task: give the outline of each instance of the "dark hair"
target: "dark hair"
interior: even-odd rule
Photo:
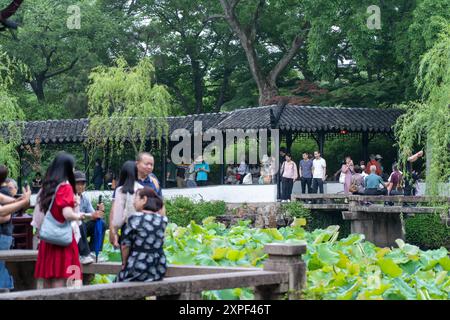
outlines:
[[[101,166],[101,161],[98,157],[95,161],[96,164],[100,164]]]
[[[9,172],[8,173],[8,168],[4,165],[0,165],[0,185],[2,185],[6,180],[8,176]]]
[[[355,173],[362,173],[362,170],[360,166],[356,165],[355,164],[354,169]]]
[[[281,147],[279,150],[279,152],[287,153],[286,152],[286,148],[285,147]]]
[[[74,167],[75,161],[73,156],[65,152],[59,152],[48,168],[42,183],[42,189],[40,193],[39,199],[39,203],[41,208],[43,212],[47,212],[50,206],[51,200],[55,193],[56,188],[59,184],[68,180],[72,188],[75,193],[75,188]]]
[[[163,202],[161,198],[158,196],[154,190],[148,187],[144,187],[143,189],[139,189],[137,192],[140,198],[147,197],[147,201],[144,207],[144,211],[145,210],[153,212],[157,212],[160,211],[163,206]]]
[[[119,180],[118,187],[122,187],[122,193],[127,193],[134,194],[134,185],[137,180],[138,175],[137,174],[137,167],[135,161],[126,161],[123,165],[119,176]]]
[[[41,173],[39,172],[38,171],[35,175],[35,177],[40,176],[41,176]]]
[[[286,153],[285,156],[288,156],[292,161],[292,157],[291,153]]]

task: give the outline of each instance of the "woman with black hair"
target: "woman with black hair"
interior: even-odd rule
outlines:
[[[113,200],[111,208],[109,220],[110,230],[110,242],[115,248],[119,247],[119,243],[118,230],[124,227],[127,222],[128,218],[135,210],[133,204],[133,194],[139,189],[144,188],[137,181],[138,178],[136,162],[134,161],[126,161],[122,167],[119,178],[118,186],[115,190],[113,196]]]
[[[122,269],[117,278],[120,282],[144,281],[148,282],[162,280],[167,270],[166,259],[163,249],[164,235],[168,220],[161,209],[163,208],[163,202],[153,189],[146,187],[137,191],[134,198],[134,206],[136,211],[129,219],[124,231],[121,242],[122,250]]]
[[[84,218],[83,214],[74,213],[75,201],[75,196],[74,159],[72,155],[63,152],[58,154],[49,167],[44,178],[42,188],[37,200],[42,212],[47,214],[51,214],[55,220],[61,223],[67,221],[78,221]],[[44,279],[44,288],[56,288],[66,286],[69,278],[71,278],[77,281],[81,281],[81,270],[77,243],[74,234],[73,236],[72,243],[65,247],[48,243],[43,240],[39,241],[38,254],[34,276],[38,279]],[[39,230],[42,225],[37,225]]]

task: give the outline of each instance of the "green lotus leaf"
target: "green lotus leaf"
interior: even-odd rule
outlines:
[[[384,273],[392,277],[399,277],[403,272],[401,268],[391,259],[389,258],[385,258],[387,259],[381,259],[377,262],[383,272]]]

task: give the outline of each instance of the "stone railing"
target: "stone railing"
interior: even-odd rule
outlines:
[[[33,277],[34,266],[37,258],[37,252],[20,250],[0,251],[0,260],[4,261],[14,277],[17,285],[16,290],[25,290],[0,294],[0,300],[41,300],[45,299],[64,300],[141,299],[152,296],[161,299],[173,299],[194,300],[201,299],[201,292],[208,290],[217,290],[247,287],[254,288],[255,299],[300,299],[306,283],[306,267],[300,256],[306,252],[306,244],[267,244],[264,249],[268,256],[263,269],[255,268],[232,268],[185,266],[169,266],[166,278],[162,281],[145,283],[141,282],[90,285],[73,288],[44,289],[36,290],[36,283]],[[117,274],[120,269],[120,263],[99,263],[86,266],[83,271],[85,275],[94,274]]]

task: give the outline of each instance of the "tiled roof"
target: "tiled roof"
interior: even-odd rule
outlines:
[[[271,109],[276,117],[277,113],[282,110],[278,125],[280,129],[307,133],[321,131],[333,132],[341,130],[347,130],[351,132],[390,132],[398,117],[402,114],[402,110],[394,109],[341,108],[335,107],[301,106],[288,105],[281,109],[276,110],[283,107],[271,106],[242,109],[229,112],[171,117],[166,118],[171,132],[177,129],[186,129],[193,133],[195,121],[201,121],[203,132],[214,127],[220,130],[233,129],[258,129],[271,128]],[[42,143],[55,143],[82,142],[86,139],[85,130],[90,122],[87,118],[70,120],[26,121],[23,134],[23,140],[25,144],[32,143],[39,138]],[[148,136],[152,134],[151,129]]]

